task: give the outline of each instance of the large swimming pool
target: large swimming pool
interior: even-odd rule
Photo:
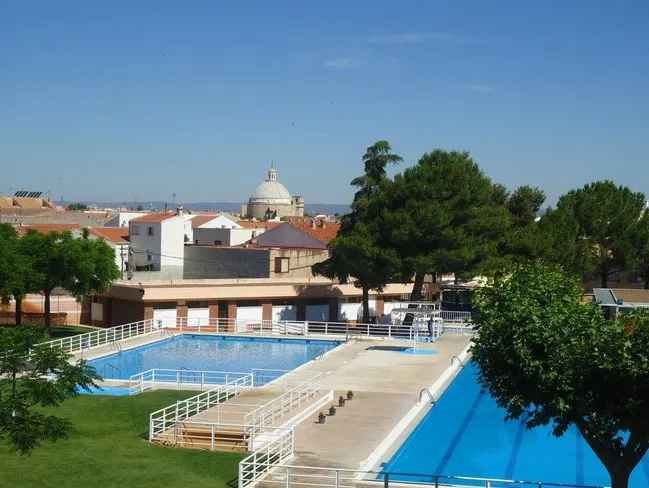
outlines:
[[[211,336],[184,334],[179,336],[95,359],[88,362],[106,379],[127,379],[134,374],[153,369],[197,370],[250,373],[254,369],[292,370],[340,344],[338,341],[256,338],[221,336]]]
[[[573,428],[560,438],[552,437],[550,427],[542,427],[528,430],[521,421],[504,421],[505,411],[499,408],[488,393],[481,393],[476,376],[476,366],[470,364],[465,367],[392,458],[384,467],[384,472],[449,475],[550,482],[581,485],[610,486],[610,479],[605,469],[577,430]],[[649,455],[645,457],[633,472],[629,483],[630,488],[646,488],[649,484]],[[413,478],[390,474],[390,478],[414,481],[431,481],[427,476]]]

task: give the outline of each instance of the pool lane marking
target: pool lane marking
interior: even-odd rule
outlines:
[[[443,473],[446,467],[472,419],[484,395],[484,394],[481,390],[477,396],[459,428],[434,472],[437,473]]]
[[[519,422],[510,457],[504,476],[505,479],[512,479],[514,470],[517,462],[518,457],[522,443],[523,436],[526,429],[526,418],[522,418]]]

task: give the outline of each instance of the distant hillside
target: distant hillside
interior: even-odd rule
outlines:
[[[84,203],[90,205],[95,205],[102,208],[115,208],[122,206],[129,208],[136,208],[141,207],[145,210],[162,210],[165,206],[165,202],[159,201],[142,201],[120,202],[69,201],[56,201],[56,205],[66,205],[74,203]],[[212,211],[233,212],[237,213],[241,211],[241,204],[230,202],[198,202],[194,203],[182,203],[185,210],[200,211]],[[305,211],[311,214],[323,214],[332,215],[337,213],[342,214],[349,212],[349,206],[340,204],[319,204],[306,204]],[[168,208],[173,208],[174,204],[167,202]]]

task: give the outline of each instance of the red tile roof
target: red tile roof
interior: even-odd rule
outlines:
[[[283,223],[281,222],[274,222],[252,221],[238,221],[237,224],[245,228],[260,228],[271,229],[277,227]]]
[[[129,229],[126,227],[97,227],[95,228],[90,228],[89,231],[92,234],[98,237],[104,238],[114,243],[125,243],[129,242],[128,238],[129,234]]]
[[[333,238],[335,238],[340,228],[340,223],[334,222],[325,222],[321,220],[310,220],[312,221],[289,222],[288,224],[312,236],[327,245]]]
[[[40,233],[46,234],[52,232],[60,232],[78,230],[82,228],[79,224],[61,223],[37,223],[33,224],[30,224],[18,227],[17,230],[20,236],[26,234],[29,230],[33,230]]]
[[[196,215],[191,221],[192,228],[197,228],[206,223],[216,218],[219,215]]]
[[[176,213],[172,212],[168,212],[166,213],[151,213],[131,220],[130,222],[134,222],[136,223],[140,222],[145,223],[152,223],[161,222],[176,216]]]

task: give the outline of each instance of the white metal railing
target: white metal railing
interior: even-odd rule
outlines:
[[[180,422],[218,405],[230,398],[253,386],[253,381],[252,374],[243,374],[243,375],[217,387],[184,400],[154,412],[150,414],[149,440],[153,440],[157,436],[171,429],[177,430]],[[217,409],[217,415],[220,415],[220,410]]]
[[[287,429],[277,438],[261,446],[239,463],[239,474],[238,478],[239,488],[243,488],[257,482],[261,478],[274,469],[275,466],[280,465],[292,457],[294,453],[294,429]]]
[[[120,341],[152,332],[156,330],[152,318],[140,321],[105,329],[101,329],[90,332],[67,337],[37,344],[33,347],[59,347],[70,353],[74,353],[95,347],[110,344],[121,349]]]
[[[131,395],[158,388],[173,388],[180,389],[184,387],[199,388],[202,392],[206,387],[212,389],[216,385],[226,384],[235,379],[250,375],[247,373],[227,372],[181,369],[160,369],[156,368],[138,373],[129,377],[129,392]]]
[[[472,323],[472,312],[464,311],[457,311],[439,310],[440,317],[444,320],[445,323],[461,323],[468,324]]]
[[[275,421],[281,418],[286,414],[292,412],[310,399],[316,396],[322,380],[322,373],[317,373],[307,380],[247,414],[243,420],[246,425],[262,427],[264,426],[273,425]]]
[[[256,459],[252,454],[239,463],[239,488],[244,488],[263,479],[264,486],[277,485],[287,488],[294,486],[304,487],[309,486],[321,488],[336,488],[357,487],[361,481],[379,483],[385,487],[397,485],[409,486],[424,485],[437,487],[442,486],[466,486],[490,488],[494,486],[517,488],[524,487],[536,488],[551,487],[574,488],[604,488],[590,485],[567,484],[538,481],[532,481],[460,476],[387,472],[308,466],[294,466],[286,465],[281,462],[260,462],[261,456]]]

